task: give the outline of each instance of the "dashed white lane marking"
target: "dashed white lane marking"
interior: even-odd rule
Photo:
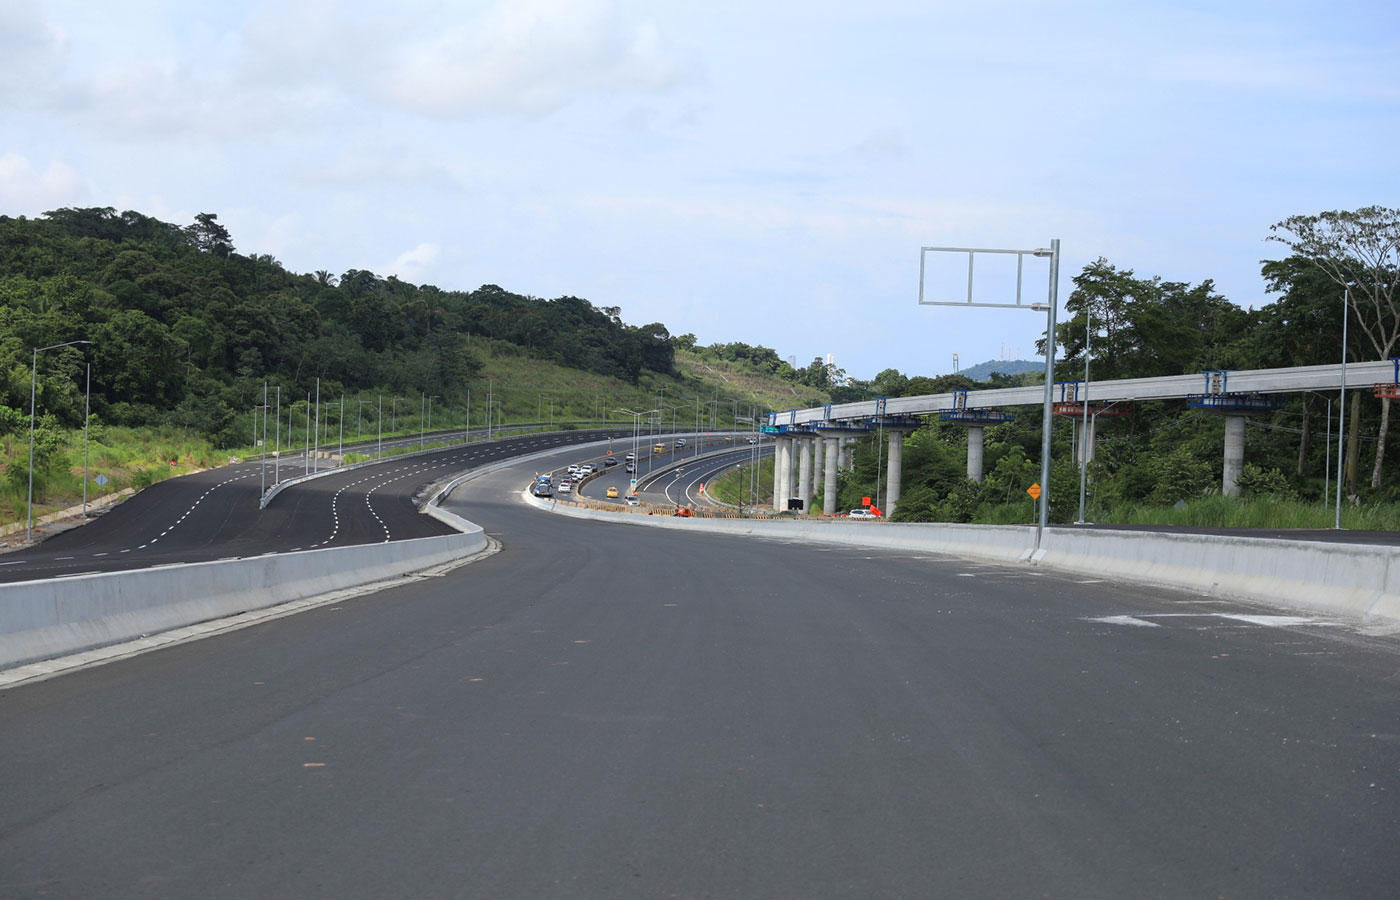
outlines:
[[[1284,627],[1309,624],[1330,624],[1311,617],[1304,617],[1281,615],[1259,615],[1216,613],[1216,617],[1240,621],[1257,625],[1273,627]]]
[[[1108,624],[1127,625],[1139,627],[1144,627],[1157,628],[1162,626],[1158,623],[1148,621],[1131,616],[1123,615],[1111,616],[1094,618],[1089,621],[1101,622]]]
[[[1226,613],[1162,613],[1156,614],[1140,613],[1136,615],[1121,615],[1089,618],[1087,621],[1142,627],[1161,627],[1161,623],[1150,620],[1163,619],[1221,619],[1252,625],[1277,628],[1310,625],[1325,627],[1339,627],[1342,623],[1329,621],[1315,617],[1284,615],[1269,615]]]

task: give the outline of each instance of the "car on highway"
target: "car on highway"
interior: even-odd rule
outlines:
[[[605,458],[604,463],[604,468],[610,468],[618,465],[618,460],[612,456]]]
[[[611,499],[616,499],[619,495],[618,488],[614,487],[609,487],[606,492],[606,496]]]
[[[625,472],[630,473],[635,473],[636,469],[636,465],[632,462],[628,462],[625,468]]]
[[[674,441],[674,446],[678,448],[682,448],[686,446],[687,442],[685,438],[679,438]]]
[[[557,492],[561,494],[568,494],[572,492],[572,483],[566,480],[561,482],[558,487]]]
[[[635,454],[631,453],[627,453],[625,457],[625,461],[630,463],[635,461]]]
[[[638,506],[640,502],[636,495],[628,495],[625,499],[626,504],[630,506]]]
[[[858,508],[850,511],[847,516],[848,518],[861,519],[876,519],[880,518],[877,514],[866,508]]]
[[[579,472],[580,477],[586,477],[597,473],[598,469],[596,465],[590,463],[580,465]]]
[[[664,443],[658,443],[653,446],[652,450],[653,454],[664,454],[666,451],[666,447]]]

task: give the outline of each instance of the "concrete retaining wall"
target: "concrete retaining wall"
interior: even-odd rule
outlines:
[[[1031,561],[1044,568],[1195,591],[1209,595],[1257,601],[1368,618],[1400,620],[1400,547],[1261,539],[1172,533],[1046,529],[1041,551],[1033,556],[1034,531],[1032,527],[772,519],[710,519],[628,515],[550,503],[525,494],[523,498],[533,505],[565,515],[639,525],[750,536],[948,554],[970,559],[1004,563]]]

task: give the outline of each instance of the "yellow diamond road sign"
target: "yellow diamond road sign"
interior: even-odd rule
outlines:
[[[1027,490],[1027,492],[1033,499],[1038,500],[1042,493],[1042,489],[1039,483],[1033,483]]]

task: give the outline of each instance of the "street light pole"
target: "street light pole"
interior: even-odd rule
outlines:
[[[87,363],[86,368],[84,435],[84,464],[83,487],[83,519],[87,518],[88,494],[89,454],[90,395],[91,373],[91,364]]]
[[[42,351],[80,344],[92,344],[87,340],[76,340],[34,349],[32,359],[31,382],[31,415],[29,445],[29,458],[28,491],[26,526],[26,543],[32,543],[34,463],[35,419],[37,388],[37,354]]]
[[[318,459],[319,455],[320,422],[319,411],[320,413],[319,394],[320,379],[318,376],[316,380],[315,397],[315,439],[314,443],[315,455],[312,459],[312,472],[318,471],[319,463]]]
[[[1342,347],[1341,378],[1339,408],[1337,480],[1337,490],[1335,508],[1334,529],[1341,529],[1340,520],[1341,497],[1343,489],[1343,459],[1345,424],[1345,405],[1347,362],[1347,328],[1349,316],[1349,286],[1346,286],[1344,297]]]
[[[1090,341],[1092,314],[1086,302],[1085,310],[1086,314],[1085,363],[1083,416],[1081,422],[1080,439],[1079,437],[1080,467],[1079,513],[1076,524],[1085,524],[1085,513],[1087,470],[1087,442],[1091,433],[1090,427],[1088,389],[1090,358]]]

